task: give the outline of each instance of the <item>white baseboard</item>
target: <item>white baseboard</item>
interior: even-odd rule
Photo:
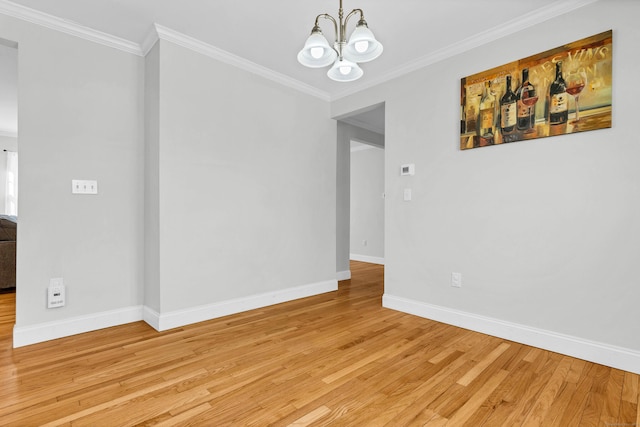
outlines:
[[[146,306],[136,306],[66,319],[58,321],[47,322],[24,327],[14,326],[13,337],[13,344],[14,348],[20,347],[110,327],[143,320],[155,329],[161,331],[198,322],[241,312],[337,290],[338,288],[337,279],[322,282],[240,298],[168,313],[161,314]]]
[[[385,262],[384,258],[365,255],[355,254],[350,254],[350,260],[358,261],[363,262],[375,264],[383,265],[386,263]]]
[[[152,309],[147,306],[143,306],[143,320],[157,331],[160,331],[160,313]]]
[[[640,352],[635,350],[615,346],[540,329],[465,312],[385,294],[383,298],[383,307],[471,330],[574,357],[638,374],[640,374]]]
[[[351,271],[349,270],[345,270],[347,271],[341,271],[336,273],[337,279],[338,281],[347,280],[351,279]]]
[[[264,307],[337,290],[339,286],[336,279],[322,282],[306,285],[229,300],[161,314],[145,307],[144,312],[144,321],[159,331],[163,331],[174,328],[229,315]]]
[[[14,326],[13,335],[13,346],[15,348],[64,337],[143,320],[143,306],[135,306],[126,308],[70,318],[58,321],[52,321],[24,327]]]

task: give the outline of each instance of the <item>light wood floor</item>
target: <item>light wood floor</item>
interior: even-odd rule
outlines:
[[[11,350],[11,329],[14,322],[12,295],[0,295],[0,426],[123,426],[127,425],[278,426],[421,426],[640,426],[639,397],[639,376],[617,370],[382,308],[382,266],[353,262],[351,281],[340,282],[339,291],[159,333],[141,322]]]

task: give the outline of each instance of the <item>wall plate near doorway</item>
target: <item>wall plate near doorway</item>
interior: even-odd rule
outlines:
[[[415,164],[406,164],[401,166],[401,168],[400,172],[401,176],[411,176],[415,175]]]

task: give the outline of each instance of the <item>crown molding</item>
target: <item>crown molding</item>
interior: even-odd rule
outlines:
[[[353,84],[346,89],[332,96],[327,92],[208,44],[160,25],[156,23],[141,44],[115,36],[17,4],[7,0],[0,0],[0,13],[20,19],[139,56],[145,56],[159,39],[166,40],[220,61],[329,102],[334,101],[383,83],[512,34],[548,20],[601,0],[564,0],[521,16],[505,23],[452,44],[397,68],[393,71],[359,84]]]
[[[39,25],[71,35],[140,56],[142,56],[142,50],[139,44],[91,28],[66,20],[5,0],[0,0],[0,13]]]
[[[353,86],[331,97],[331,102],[383,83],[460,54],[515,33],[583,7],[601,0],[567,0],[558,2],[523,15],[494,27],[452,44],[444,47],[397,68],[391,72],[358,85]]]
[[[326,101],[330,100],[329,94],[314,87],[260,65],[248,60],[194,38],[157,24],[154,24],[155,30],[158,39],[168,41],[201,54],[260,76],[278,83],[319,98]],[[150,35],[145,38],[144,48],[150,49],[155,44],[154,35]]]
[[[157,29],[158,25],[154,23],[151,27],[143,41],[142,40],[141,46],[142,56],[146,56],[157,42],[159,41],[159,33]]]
[[[145,56],[159,39],[166,40],[215,59],[261,76],[268,79],[316,97],[328,102],[330,98],[328,93],[319,89],[257,64],[206,43],[163,26],[156,23],[141,44],[140,44],[115,36],[23,6],[19,5],[7,0],[0,0],[0,13],[97,43],[140,56]]]

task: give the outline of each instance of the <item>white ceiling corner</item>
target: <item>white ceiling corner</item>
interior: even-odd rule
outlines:
[[[159,34],[157,29],[157,25],[154,23],[148,31],[146,36],[143,40],[140,46],[140,49],[143,56],[146,56],[153,47],[159,40]]]

